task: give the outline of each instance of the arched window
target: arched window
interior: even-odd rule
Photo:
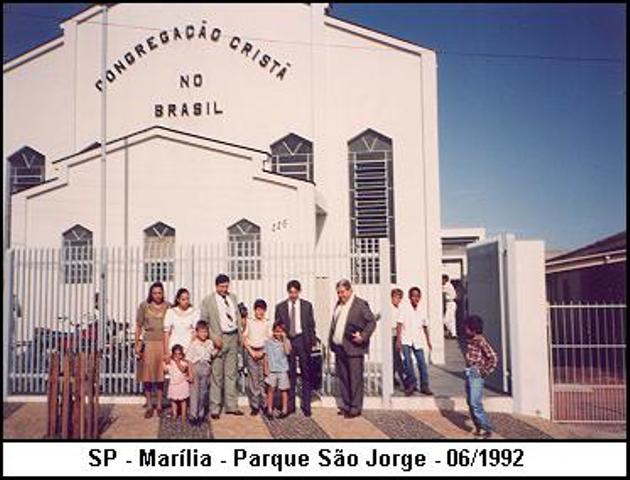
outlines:
[[[313,150],[313,143],[293,133],[291,133],[271,145],[271,171],[307,181],[314,181]]]
[[[81,225],[77,224],[62,234],[62,241],[63,253],[62,253],[64,277],[64,282],[70,284],[87,283],[91,283],[93,278],[93,235],[91,231]]]
[[[371,129],[368,129],[348,142],[350,193],[351,235],[356,251],[352,267],[354,282],[359,283],[379,283],[378,238],[389,238],[390,245],[391,282],[396,283],[395,242],[395,227],[393,185],[393,148],[391,139]]]
[[[174,276],[175,235],[175,229],[162,222],[157,222],[144,230],[144,279],[146,282],[165,281],[172,281]]]
[[[228,260],[229,274],[232,279],[239,280],[256,280],[261,278],[261,230],[259,226],[245,219],[242,219],[228,228]]]
[[[10,193],[13,194],[25,189],[39,184],[45,182],[45,156],[29,146],[25,146],[8,157],[8,161],[10,166]]]

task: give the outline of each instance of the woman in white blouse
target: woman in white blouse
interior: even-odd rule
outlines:
[[[190,292],[186,289],[181,287],[178,291],[172,307],[166,313],[164,320],[164,354],[165,358],[170,358],[172,347],[177,344],[182,346],[186,352],[195,334],[195,327],[200,318],[200,310],[190,305]]]

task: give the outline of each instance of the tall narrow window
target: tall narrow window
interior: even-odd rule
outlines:
[[[293,133],[291,133],[271,145],[271,171],[307,181],[314,181],[313,146],[312,142]]]
[[[229,267],[230,277],[237,280],[256,280],[261,278],[261,231],[260,227],[245,219],[241,220],[228,228],[228,234],[229,242],[228,246],[229,258]]]
[[[62,256],[63,260],[64,282],[70,284],[76,284],[91,283],[93,276],[93,235],[91,231],[81,225],[77,224],[62,234],[62,243],[63,249]]]
[[[356,283],[379,283],[378,238],[388,238],[390,243],[391,282],[396,283],[396,277],[393,178],[393,148],[391,139],[375,131],[369,129],[348,142],[349,157],[351,237],[356,250],[352,266],[353,278]]]
[[[144,230],[144,279],[146,282],[165,281],[172,281],[174,276],[175,233],[175,229],[161,222],[158,222]]]
[[[8,157],[10,169],[9,175],[10,181],[10,193],[16,193],[27,188],[37,185],[45,181],[45,156],[29,146],[25,146]]]

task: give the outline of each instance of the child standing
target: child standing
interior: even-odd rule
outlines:
[[[466,377],[466,395],[471,417],[475,426],[475,436],[491,437],[492,428],[482,404],[485,378],[497,367],[498,357],[496,353],[483,335],[483,321],[479,316],[473,315],[467,318],[464,325],[465,332],[467,339],[467,345],[465,357],[467,367],[465,371]]]
[[[245,351],[247,370],[248,370],[247,391],[252,416],[257,415],[264,407],[264,387],[263,360],[265,353],[265,342],[272,337],[271,323],[265,316],[267,308],[266,302],[261,299],[257,299],[254,304],[254,317],[247,318],[243,334],[243,343]]]
[[[189,382],[193,380],[190,375],[190,370],[188,362],[184,358],[184,350],[181,345],[177,344],[171,348],[171,358],[165,366],[165,373],[168,373],[170,378],[168,389],[168,397],[171,401],[172,412],[170,417],[175,419],[178,415],[178,410],[181,410],[181,414],[182,422],[184,422],[187,416],[187,403],[190,393]]]
[[[209,330],[208,323],[202,319],[196,322],[195,331],[195,336],[190,345],[187,352],[188,360],[191,366],[191,370],[192,382],[190,390],[190,404],[189,421],[191,425],[195,426],[205,422],[209,409],[209,389],[212,360],[218,352],[209,336]]]
[[[266,415],[269,420],[273,419],[273,413],[274,395],[277,388],[281,391],[282,405],[282,411],[277,418],[285,418],[288,414],[288,390],[290,386],[288,374],[289,367],[287,356],[291,351],[291,346],[282,323],[276,322],[273,326],[273,336],[265,342],[264,351],[264,366],[265,382],[268,386],[267,391],[267,411]]]

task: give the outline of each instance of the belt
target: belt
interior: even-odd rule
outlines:
[[[223,335],[233,335],[237,333],[238,331],[238,329],[234,329],[236,330],[233,330],[229,332],[222,332]]]

